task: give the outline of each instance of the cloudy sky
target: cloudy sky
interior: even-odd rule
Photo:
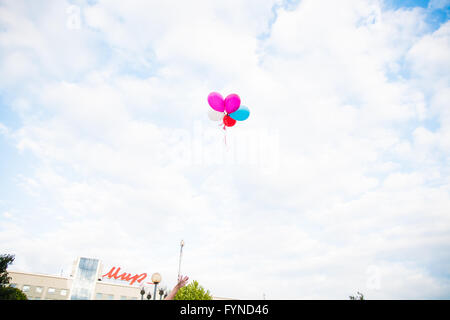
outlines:
[[[161,272],[165,285],[173,287],[177,275],[180,239],[185,241],[181,271],[218,296],[247,299],[344,299],[360,290],[369,299],[450,299],[450,2],[446,0],[414,1],[351,0],[143,1],[95,0],[63,1],[10,1],[0,1],[0,252],[17,255],[11,270],[69,275],[72,261],[79,255],[101,259],[106,268],[117,265],[132,273]],[[251,111],[250,118],[225,131],[207,118],[207,95],[213,90],[225,95],[236,92]]]

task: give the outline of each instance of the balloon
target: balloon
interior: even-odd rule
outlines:
[[[248,107],[244,106],[240,106],[239,109],[229,115],[232,119],[240,121],[244,121],[245,120],[249,117],[250,113],[250,111]]]
[[[230,116],[226,115],[225,117],[224,115],[223,121],[224,125],[228,127],[232,127],[233,126],[236,124],[236,120],[232,119]]]
[[[225,99],[224,103],[225,107],[225,111],[229,114],[234,112],[239,109],[240,105],[240,97],[236,94],[229,94]]]
[[[222,120],[225,114],[223,112],[219,112],[211,109],[208,112],[208,116],[210,120],[214,121],[218,121]]]
[[[219,93],[215,92],[211,92],[208,96],[208,102],[212,109],[216,110],[214,111],[223,112],[225,109],[224,100],[222,96]]]

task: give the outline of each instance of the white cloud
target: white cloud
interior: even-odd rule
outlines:
[[[449,156],[448,71],[448,22],[429,34],[423,9],[383,11],[379,1],[358,1],[322,2],[305,0],[289,10],[279,7],[272,25],[274,2],[185,2],[175,11],[166,3],[106,1],[80,7],[81,29],[66,28],[68,4],[49,2],[45,15],[37,18],[20,4],[1,7],[0,20],[9,26],[0,44],[9,63],[0,76],[1,86],[10,86],[31,75],[25,84],[9,92],[12,108],[22,116],[22,127],[12,130],[4,120],[0,129],[25,154],[31,153],[36,160],[32,174],[18,177],[27,207],[6,220],[0,231],[1,250],[16,253],[16,267],[31,271],[53,272],[79,255],[97,256],[109,264],[121,264],[138,272],[161,272],[170,287],[176,277],[179,239],[186,241],[182,270],[219,296],[258,299],[265,293],[268,299],[327,298],[345,299],[359,290],[376,299],[448,297],[450,284],[440,270],[448,270],[450,258],[437,252],[448,251],[450,176],[445,164]],[[252,112],[250,119],[228,130],[228,146],[224,146],[222,130],[207,120],[206,95],[211,91],[237,92]],[[240,141],[243,148],[257,156],[254,163],[230,161],[242,151],[233,149]],[[276,153],[274,171],[265,172],[259,163],[271,152]],[[380,274],[379,289],[366,286],[374,270]],[[441,123],[438,129],[429,128],[426,121],[435,118]],[[196,141],[197,130],[206,136]],[[54,31],[56,22],[65,27]],[[200,161],[197,146],[204,152]]]
[[[12,218],[13,215],[11,215],[13,214],[7,211],[5,211],[4,213],[3,211],[3,216],[8,219]]]
[[[450,5],[450,1],[448,0],[433,0],[429,1],[428,7],[434,9],[439,9],[444,8],[449,5]]]

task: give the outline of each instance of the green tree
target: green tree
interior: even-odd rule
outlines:
[[[194,281],[186,286],[181,288],[177,293],[174,298],[174,300],[212,300],[212,296],[209,290],[205,290],[202,286],[200,286],[198,282],[194,280]]]
[[[14,261],[15,257],[14,255],[2,254],[4,255],[0,255],[0,300],[27,300],[27,296],[19,289],[12,287],[9,285],[11,278],[8,273],[7,270],[8,265]]]
[[[358,291],[356,296],[349,296],[350,300],[365,300],[364,297],[365,296],[361,293],[359,292]]]
[[[8,286],[9,287],[0,288],[0,300],[28,300],[28,299],[25,293],[22,291],[20,289]]]
[[[11,277],[9,277],[7,270],[8,265],[12,263],[14,261],[15,257],[14,255],[3,254],[1,255],[0,256],[0,288],[6,287],[9,283]]]

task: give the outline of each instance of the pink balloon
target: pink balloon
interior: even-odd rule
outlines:
[[[224,100],[222,96],[219,93],[215,92],[211,92],[208,96],[208,102],[212,109],[216,110],[214,111],[223,112],[225,109]]]
[[[224,102],[225,106],[225,111],[229,114],[234,112],[239,109],[241,100],[240,101],[240,97],[236,94],[231,94],[226,97]]]

